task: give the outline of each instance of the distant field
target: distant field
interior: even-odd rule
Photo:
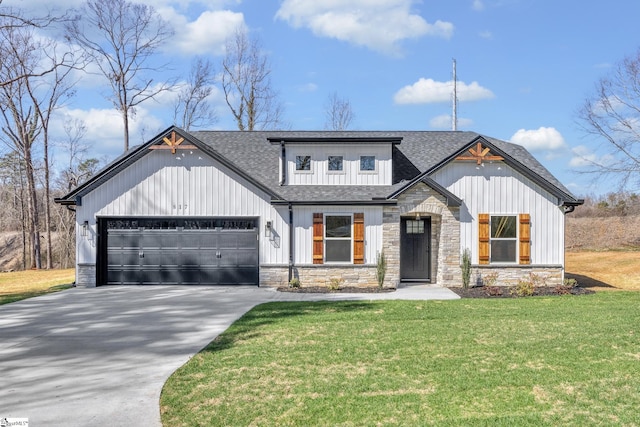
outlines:
[[[32,270],[4,273],[0,273],[0,304],[4,304],[68,288],[75,280],[75,269],[65,269],[63,270]]]
[[[566,270],[568,276],[576,278],[580,285],[597,290],[612,290],[616,289],[635,290],[640,290],[640,251],[605,251],[599,252],[588,251],[584,252],[566,252]]]

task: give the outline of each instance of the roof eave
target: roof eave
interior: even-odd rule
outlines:
[[[457,151],[421,174],[418,178],[422,176],[429,176],[442,168],[454,160],[476,144],[481,140],[482,144],[488,146],[491,150],[504,158],[506,163],[552,194],[560,199],[562,203],[575,203],[579,200],[561,189],[534,171],[528,168],[513,157],[497,147],[481,135],[478,135],[477,137]]]
[[[284,200],[280,199],[271,201],[271,205],[287,205],[310,206],[314,205],[321,206],[366,206],[389,205],[397,204],[397,200],[384,198],[385,199],[357,200],[315,200],[317,201],[309,200]]]
[[[347,143],[359,143],[382,144],[401,144],[403,137],[333,137],[267,137],[267,139],[270,143],[275,145],[286,144],[331,144],[338,143],[342,144]]]
[[[195,145],[199,149],[212,158],[239,175],[273,198],[282,198],[267,186],[256,180],[220,154],[191,134],[175,126],[170,126],[146,143],[139,146],[132,150],[126,155],[122,156],[106,167],[100,173],[76,188],[66,195],[56,200],[56,203],[63,204],[73,204],[76,199],[81,197],[101,185],[113,176],[142,157],[147,154],[150,146],[158,144],[165,135],[174,130],[187,140],[189,144]]]
[[[404,186],[388,196],[387,199],[396,199],[399,195],[403,193],[413,186],[420,182],[424,183],[426,185],[444,197],[445,197],[447,206],[450,207],[460,207],[463,203],[461,199],[431,178],[425,175],[421,174],[420,176],[409,182]]]

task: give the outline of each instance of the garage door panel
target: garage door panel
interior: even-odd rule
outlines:
[[[182,249],[180,258],[180,262],[182,266],[195,268],[201,265],[201,261],[205,258],[197,249]]]
[[[117,250],[109,251],[108,256],[108,266],[122,266],[139,265],[139,256],[137,248],[135,251],[124,249],[126,250],[115,251]]]
[[[237,265],[245,267],[250,266],[256,265],[258,262],[257,256],[257,252],[249,251],[240,251],[236,253],[237,257]]]
[[[177,284],[181,285],[212,284],[246,284],[257,285],[259,281],[258,233],[255,219],[168,219],[155,219],[133,218],[131,219],[107,220],[106,267],[106,278],[108,284]]]
[[[133,230],[129,231],[130,230],[125,231],[119,231],[112,236],[111,233],[109,237],[111,243],[111,239],[113,236],[113,245],[110,243],[110,246],[126,249],[137,248],[141,245],[142,236],[135,233]]]

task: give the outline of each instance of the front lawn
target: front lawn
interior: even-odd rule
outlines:
[[[305,303],[270,303],[254,308],[173,375],[164,386],[161,399],[162,422],[166,426],[259,425],[335,426],[388,425],[502,425],[507,426],[538,425],[640,425],[640,292],[611,292],[592,295],[496,300],[345,302]]]
[[[65,289],[70,288],[75,278],[75,269],[64,269],[62,270],[30,270],[4,273],[0,273],[0,305],[9,303]]]

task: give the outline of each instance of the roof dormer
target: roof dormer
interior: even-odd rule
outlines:
[[[329,137],[269,137],[268,141],[272,144],[281,146],[281,152],[279,165],[280,177],[280,185],[391,185],[393,173],[392,168],[392,147],[401,143],[402,137],[356,137],[333,136]]]

